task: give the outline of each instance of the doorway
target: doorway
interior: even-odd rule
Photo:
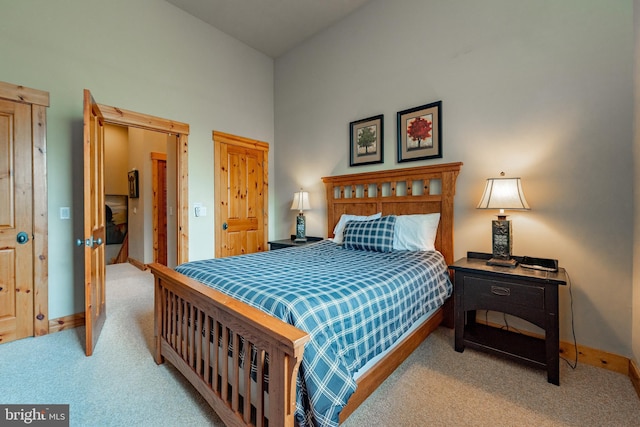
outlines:
[[[188,261],[188,145],[189,125],[140,113],[130,111],[97,103],[107,125],[118,125],[123,127],[156,132],[175,139],[175,150],[167,153],[168,158],[175,158],[174,167],[167,170],[167,184],[168,188],[175,184],[175,211],[170,213],[176,223],[177,234],[175,238],[175,263],[179,264]],[[172,239],[168,239],[170,246]]]
[[[128,262],[143,270],[148,263],[156,262],[173,268],[176,264],[177,221],[175,219],[176,206],[176,136],[158,132],[116,125],[104,124],[105,140],[105,200],[107,214],[106,265]]]

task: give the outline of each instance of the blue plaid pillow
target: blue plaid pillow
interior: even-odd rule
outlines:
[[[384,252],[391,252],[393,248],[394,229],[396,220],[395,216],[391,215],[377,219],[365,221],[348,221],[344,229],[344,246],[346,249]]]

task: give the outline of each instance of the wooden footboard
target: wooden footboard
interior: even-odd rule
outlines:
[[[159,364],[166,360],[170,361],[191,383],[208,402],[227,426],[248,425],[264,426],[268,419],[269,426],[294,426],[296,379],[305,344],[309,339],[308,334],[263,312],[203,285],[159,264],[151,264],[150,268],[155,277],[155,361]],[[268,390],[268,405],[264,402]]]

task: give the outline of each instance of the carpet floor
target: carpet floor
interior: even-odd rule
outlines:
[[[107,319],[93,356],[84,356],[84,327],[0,345],[0,404],[70,404],[70,426],[222,426],[221,421],[193,388],[169,363],[157,366],[152,359],[153,325],[153,278],[149,272],[142,272],[127,263],[107,267]],[[581,364],[574,371],[561,361],[560,388],[547,383],[545,372],[471,350],[460,353],[453,351],[453,331],[440,327],[354,412],[344,425],[348,427],[369,426],[640,426],[640,400],[627,376]]]

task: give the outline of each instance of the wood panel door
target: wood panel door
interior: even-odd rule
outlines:
[[[164,265],[168,265],[167,256],[168,239],[167,220],[167,155],[164,153],[151,152],[152,167],[153,219],[153,228],[154,232],[153,237],[154,262]]]
[[[33,214],[32,169],[31,107],[27,104],[0,99],[0,344],[33,335]]]
[[[215,257],[223,257],[263,251],[267,250],[268,228],[268,143],[213,131],[214,149],[215,226]]]
[[[106,218],[104,183],[104,119],[99,107],[88,90],[84,90],[84,137],[83,141],[84,175],[84,238],[77,243],[84,248],[84,277],[85,301],[86,356],[91,356],[95,347],[106,318],[106,282],[105,242]]]

